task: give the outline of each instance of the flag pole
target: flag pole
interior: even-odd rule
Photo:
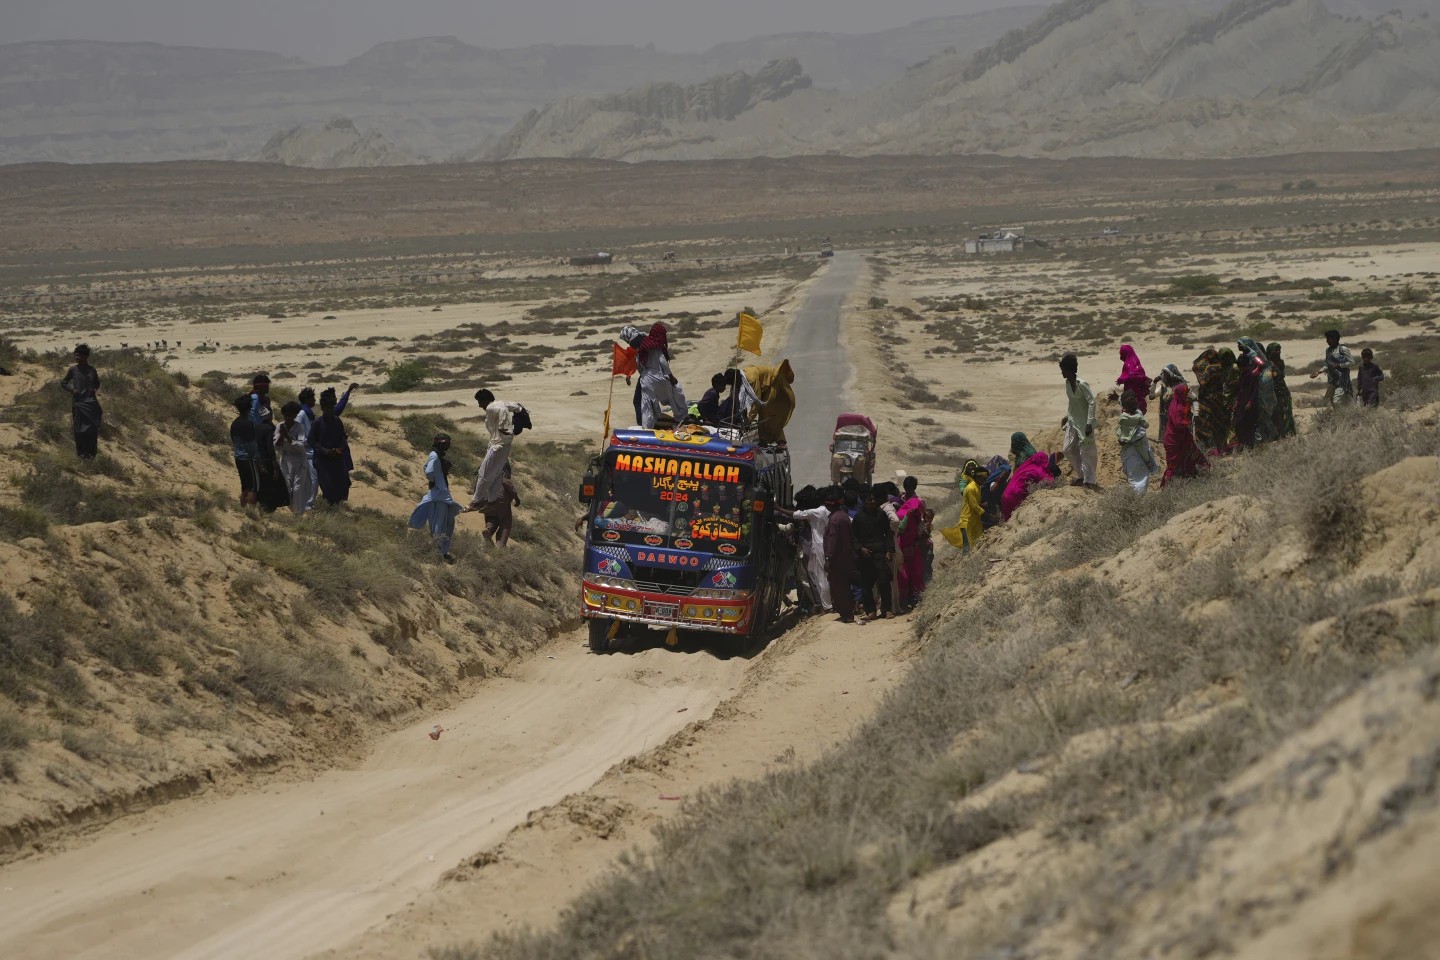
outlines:
[[[742,351],[740,343],[743,330],[740,320],[743,310],[736,313],[737,333],[737,341],[732,356],[730,367],[736,371],[737,376],[730,386],[730,412],[729,421],[732,426],[735,422],[740,390],[739,378],[740,374],[740,364]]]
[[[603,450],[609,439],[611,415],[613,404],[613,398],[615,375],[612,373],[609,378],[609,392],[603,425],[603,431],[601,441],[601,449]]]

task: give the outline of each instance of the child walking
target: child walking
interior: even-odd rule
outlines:
[[[520,506],[521,502],[513,482],[511,466],[508,462],[504,466],[502,474],[502,494],[500,499],[489,504],[484,509],[484,516],[486,524],[483,534],[486,540],[500,546],[507,545],[513,523],[513,515],[512,506]]]

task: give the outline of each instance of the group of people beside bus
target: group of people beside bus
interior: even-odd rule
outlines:
[[[866,486],[851,478],[844,484],[817,489],[810,485],[795,493],[795,510],[786,512],[786,518],[795,525],[803,563],[798,585],[803,608],[814,613],[836,613],[840,622],[849,623],[891,618],[912,608],[920,600],[931,573],[933,557],[931,529],[934,514],[918,494],[918,480],[907,476],[900,487],[889,481]]]

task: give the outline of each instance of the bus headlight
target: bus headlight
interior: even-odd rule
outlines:
[[[733,601],[744,599],[750,591],[714,589],[697,589],[690,595],[695,599],[705,599],[727,601]]]

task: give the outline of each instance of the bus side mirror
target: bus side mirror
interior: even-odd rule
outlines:
[[[596,489],[596,478],[592,475],[587,473],[583,478],[580,486],[578,498],[579,503],[589,505],[594,500]]]

